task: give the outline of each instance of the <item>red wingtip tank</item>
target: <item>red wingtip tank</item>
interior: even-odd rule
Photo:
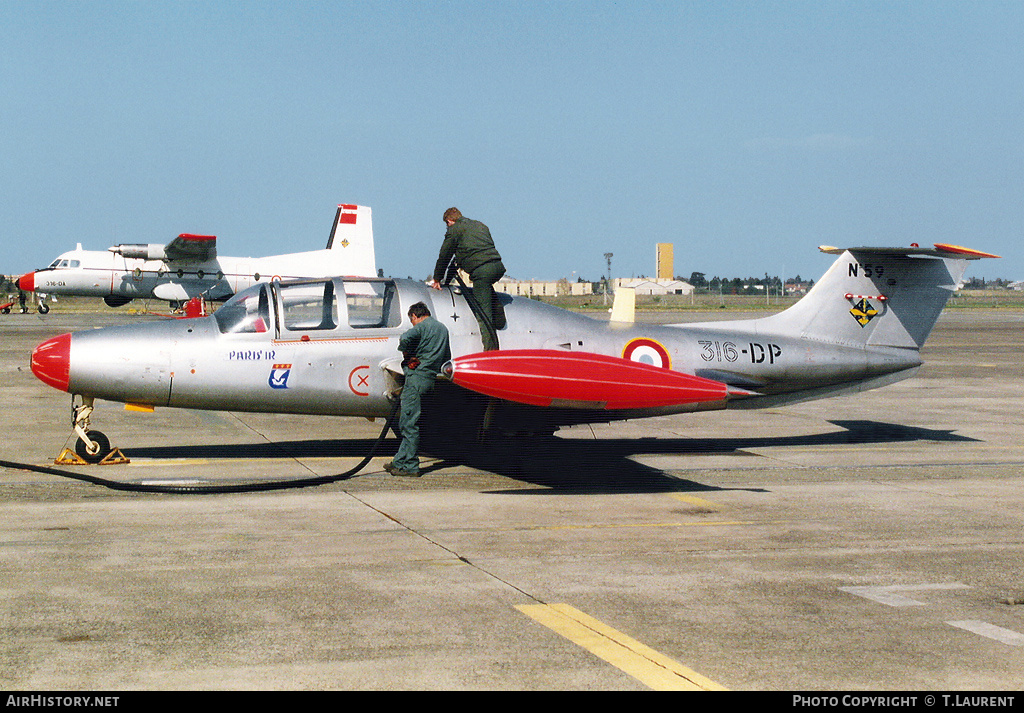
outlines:
[[[730,388],[723,383],[621,358],[589,353],[548,350],[508,350],[478,353],[456,358],[446,366],[445,372],[454,383],[483,394],[511,401],[543,407],[596,408],[612,410],[663,408],[685,404],[721,402],[729,396]]]

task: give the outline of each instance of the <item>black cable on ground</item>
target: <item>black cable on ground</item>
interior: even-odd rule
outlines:
[[[397,400],[379,435],[367,455],[355,466],[349,470],[339,474],[281,481],[274,481],[228,485],[208,485],[182,486],[129,483],[114,481],[86,474],[75,473],[50,467],[0,460],[0,466],[13,469],[43,473],[77,480],[121,491],[172,494],[216,494],[256,492],[317,486],[352,478],[372,459],[384,440],[398,410],[399,403]]]

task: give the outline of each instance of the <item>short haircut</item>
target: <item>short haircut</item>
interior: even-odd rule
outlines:
[[[443,216],[443,220],[446,221],[451,220],[455,221],[462,217],[462,214],[457,207],[451,207],[444,212]]]
[[[430,316],[431,314],[427,306],[422,302],[418,302],[409,307],[408,313],[410,317],[423,317]]]

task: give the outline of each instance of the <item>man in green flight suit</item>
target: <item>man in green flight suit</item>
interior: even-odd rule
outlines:
[[[448,329],[431,316],[429,309],[422,301],[411,306],[408,313],[413,326],[400,337],[398,348],[404,355],[403,370],[405,378],[400,398],[400,411],[399,428],[402,439],[393,461],[384,465],[384,469],[394,476],[420,477],[418,453],[419,439],[419,423],[422,396],[433,389],[436,376],[451,357]]]
[[[505,327],[506,320],[503,308],[492,286],[506,273],[487,226],[481,222],[465,218],[458,209],[453,207],[445,211],[443,218],[448,227],[438,257],[430,285],[438,290],[451,279],[455,269],[460,268],[468,274],[473,284],[473,296],[483,314],[476,314],[480,327],[484,350],[497,350],[498,346],[496,331]]]

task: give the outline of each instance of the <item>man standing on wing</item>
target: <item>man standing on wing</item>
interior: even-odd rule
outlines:
[[[503,308],[492,286],[505,274],[505,268],[495,247],[488,227],[481,222],[467,218],[455,207],[445,210],[443,220],[448,227],[436,262],[432,279],[429,284],[436,289],[447,283],[455,269],[461,268],[468,274],[473,284],[473,296],[482,313],[476,315],[480,327],[484,350],[497,350],[498,346],[496,331],[505,327],[506,320]]]

